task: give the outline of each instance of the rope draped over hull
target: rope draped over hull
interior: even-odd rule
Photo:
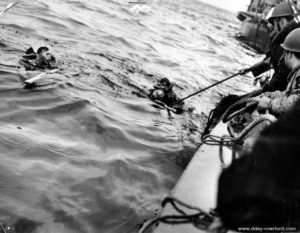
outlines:
[[[221,120],[228,108],[232,107],[231,106],[239,101],[241,101],[246,98],[249,98],[254,97],[259,95],[264,91],[261,89],[259,89],[252,92],[241,96],[235,95],[229,95],[222,98],[214,109],[210,112],[207,123],[203,132],[202,137],[202,139],[205,135],[209,134],[212,128],[217,125],[217,123]]]
[[[171,225],[186,224],[192,224],[197,228],[203,230],[209,230],[210,225],[212,224],[216,216],[216,215],[212,210],[211,213],[206,213],[197,207],[193,206],[190,205],[174,197],[166,197],[162,202],[162,206],[164,207],[168,204],[170,204],[179,215],[173,215],[161,216],[151,221],[143,227],[140,231],[140,233],[145,233],[153,227],[160,223],[171,224]],[[193,214],[188,214],[187,215],[186,210],[192,211],[196,212]]]
[[[164,215],[156,218],[144,225],[140,231],[140,233],[145,233],[150,232],[160,223],[173,225],[188,224],[192,224],[197,229],[207,231],[216,226],[217,224],[218,230],[226,231],[225,227],[221,223],[219,215],[215,209],[209,211],[210,204],[205,212],[197,206],[193,206],[184,202],[184,196],[179,196],[180,200],[176,197],[168,197],[161,203],[164,208],[168,203],[168,208]],[[214,131],[216,135],[208,134],[204,136],[201,144],[198,149],[204,144],[210,147],[219,147],[219,149],[210,151],[203,148],[203,153],[209,153],[210,156],[218,156],[218,159],[213,159],[214,163],[220,163],[216,165],[216,169],[214,172],[218,173],[228,166],[241,155],[239,152],[237,156],[238,148],[247,149],[244,143],[248,133],[250,132],[263,122],[272,122],[276,121],[276,117],[266,114],[258,117],[246,126],[238,135],[232,136],[226,135],[222,136],[222,131]],[[229,106],[228,108],[224,110],[222,115],[219,119],[224,120],[232,115],[237,115],[242,114],[239,109],[239,107],[245,108],[244,104],[257,103],[257,98],[242,98]],[[224,146],[228,148],[232,151],[232,155],[228,154],[228,149],[225,150]],[[222,122],[222,127],[223,131],[226,127]],[[192,184],[198,180],[196,179],[190,183]],[[187,174],[194,174],[193,172]],[[193,169],[195,171],[195,165]],[[204,207],[205,210],[208,207]]]

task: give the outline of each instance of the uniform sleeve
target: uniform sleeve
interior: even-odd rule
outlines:
[[[251,71],[254,77],[256,77],[265,72],[269,70],[270,70],[270,59],[269,55],[267,55],[264,60],[258,63],[256,63],[253,67],[252,65]]]
[[[285,65],[280,65],[280,67],[278,71],[273,74],[272,78],[267,86],[266,90],[272,92],[277,90],[282,91],[284,91],[286,88],[288,83],[287,78],[288,75],[290,71],[287,69]]]
[[[262,95],[272,99],[279,98],[283,96],[284,96],[284,92],[279,91],[276,91],[272,92],[267,92],[262,94]]]
[[[271,110],[272,112],[280,115],[281,114],[285,112],[289,109],[294,105],[296,101],[300,99],[300,76],[296,77],[296,84],[294,88],[289,94],[290,95],[283,95],[280,97],[276,98],[271,101]]]

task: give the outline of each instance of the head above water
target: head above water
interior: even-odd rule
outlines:
[[[168,78],[162,78],[159,82],[159,84],[164,86],[169,87],[171,84]]]
[[[172,89],[172,84],[169,80],[168,78],[161,78],[158,82],[156,86],[155,87],[156,89],[160,89],[166,91],[168,91]]]

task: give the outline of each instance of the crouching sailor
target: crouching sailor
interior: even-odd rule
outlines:
[[[294,30],[288,35],[283,44],[280,44],[284,50],[284,61],[286,65],[291,71],[288,76],[288,83],[287,88],[283,91],[267,92],[259,96],[259,100],[258,109],[261,110],[269,110],[276,115],[280,115],[290,108],[300,97],[300,28]]]
[[[175,93],[173,89],[174,84],[171,83],[168,78],[163,78],[155,85],[154,85],[153,89],[150,89],[149,92],[148,97],[153,100],[161,102],[170,107],[174,108],[176,111],[176,113],[180,113],[184,110],[183,109],[184,102],[179,102],[180,100]]]

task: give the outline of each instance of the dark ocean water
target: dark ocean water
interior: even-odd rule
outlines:
[[[234,73],[238,70],[259,61],[259,56],[241,45],[233,38],[239,26],[234,14],[211,7],[195,0],[183,1],[164,0],[152,1],[140,11],[123,0],[41,0],[31,1],[25,0],[0,17],[0,160],[0,220],[7,232],[70,233],[136,233],[140,224],[161,211],[160,202],[174,186],[184,167],[195,151],[208,113],[221,96],[231,93],[238,94],[251,89],[251,77],[236,78],[185,102],[188,107],[195,108],[193,112],[169,116],[166,111],[155,108],[150,100],[132,94],[140,88],[150,88],[161,77],[168,77],[175,85],[175,92],[182,97]],[[35,49],[43,45],[48,46],[55,55],[62,69],[61,73],[49,75],[32,89],[25,89],[17,67],[19,58],[30,45]],[[0,9],[4,8],[11,1],[1,0]]]

